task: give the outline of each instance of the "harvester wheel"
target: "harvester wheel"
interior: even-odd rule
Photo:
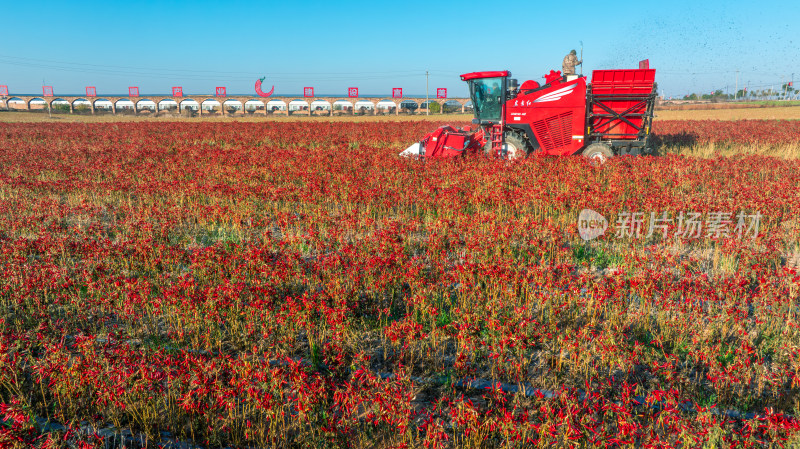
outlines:
[[[504,148],[506,156],[506,159],[525,159],[528,155],[528,147],[524,140],[514,133],[508,132],[504,136],[504,142],[505,140]]]
[[[598,164],[603,164],[609,158],[613,157],[613,152],[609,146],[600,142],[591,144],[583,150],[582,155],[587,158],[593,163]]]

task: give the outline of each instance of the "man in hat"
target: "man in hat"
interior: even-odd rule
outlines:
[[[575,66],[582,64],[582,60],[578,60],[576,54],[576,50],[573,49],[569,54],[565,56],[562,65],[562,75],[566,76],[569,75],[575,75]]]

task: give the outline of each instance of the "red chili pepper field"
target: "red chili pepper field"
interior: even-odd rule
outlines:
[[[512,164],[485,157],[423,162],[397,157],[397,153],[439,124],[430,122],[304,123],[4,123],[0,133],[0,447],[116,447],[359,448],[606,447],[796,447],[800,442],[800,167],[798,159],[739,153],[793,154],[800,143],[800,121],[656,122],[654,129],[663,152],[659,157],[615,158],[597,167],[578,157],[533,157]],[[580,215],[587,208],[608,219],[604,236],[582,240]],[[726,156],[696,157],[694,149],[705,146]]]

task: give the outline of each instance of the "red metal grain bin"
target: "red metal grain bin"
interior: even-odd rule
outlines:
[[[656,69],[624,69],[622,70],[595,70],[592,75],[591,90],[592,101],[589,125],[592,133],[601,133],[609,135],[617,139],[635,139],[638,133],[637,128],[641,128],[644,116],[647,111],[648,97],[652,94]]]

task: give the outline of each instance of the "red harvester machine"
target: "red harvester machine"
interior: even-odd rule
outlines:
[[[447,158],[480,151],[506,159],[523,158],[535,153],[546,155],[565,156],[580,153],[589,158],[603,160],[612,156],[650,153],[649,137],[656,94],[654,87],[655,69],[636,69],[632,70],[595,70],[588,86],[585,77],[562,77],[560,72],[552,71],[546,76],[544,86],[530,79],[519,86],[509,71],[475,72],[461,75],[461,79],[468,83],[474,111],[473,127],[458,129],[451,126],[441,127],[400,153],[405,156],[423,156],[427,158]]]

